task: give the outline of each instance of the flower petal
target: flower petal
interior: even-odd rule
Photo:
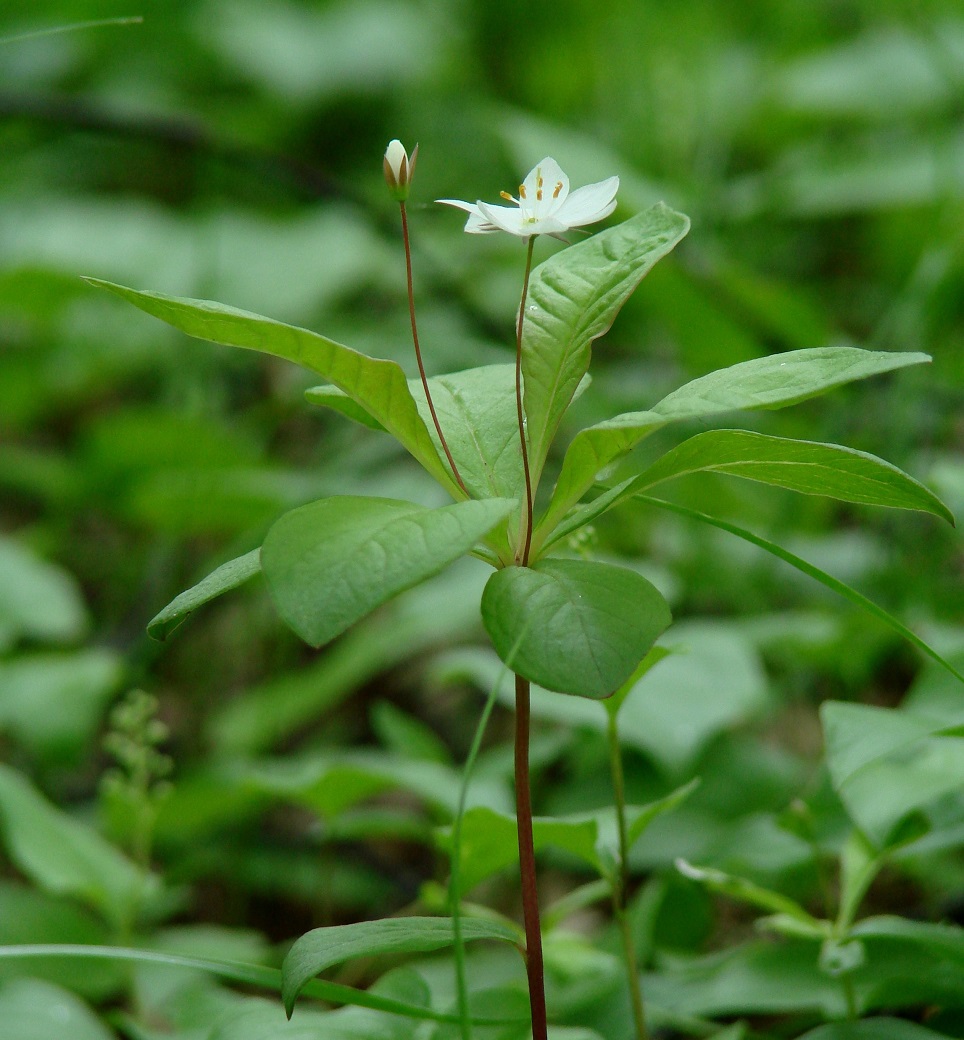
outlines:
[[[495,232],[498,228],[492,225],[480,212],[478,206],[461,200],[437,199],[437,203],[448,205],[462,210],[470,214],[463,229],[467,233],[481,234]]]
[[[572,192],[555,214],[556,218],[568,227],[577,227],[600,220],[612,213],[615,208],[615,197],[619,184],[619,177],[611,177],[606,180],[581,187]]]
[[[539,232],[531,225],[527,225],[523,212],[520,208],[495,206],[479,201],[477,207],[484,218],[496,228],[517,236],[527,238]]]
[[[524,180],[525,196],[522,205],[534,211],[535,216],[539,216],[548,211],[556,210],[569,193],[569,179],[556,161],[551,156],[546,156],[531,170]],[[538,198],[541,191],[542,199]]]

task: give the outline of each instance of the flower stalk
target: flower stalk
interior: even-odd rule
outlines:
[[[528,238],[524,278],[516,329],[515,387],[520,440],[525,486],[525,514],[523,518],[523,543],[520,551],[517,550],[516,562],[524,566],[528,565],[533,532],[533,492],[528,454],[527,435],[523,402],[522,369],[522,353],[524,320],[533,256],[535,237]]]
[[[464,483],[442,430],[431,394],[421,352],[417,328],[410,241],[406,203],[414,171],[418,150],[417,144],[410,158],[398,140],[393,140],[386,150],[383,161],[386,182],[392,195],[399,202],[405,256],[407,288],[411,329],[415,354],[420,377],[430,414],[442,448],[457,484],[467,498],[471,497]]]

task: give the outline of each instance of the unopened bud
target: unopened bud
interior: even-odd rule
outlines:
[[[407,199],[414,171],[418,150],[417,144],[410,157],[401,143],[396,139],[389,143],[384,156],[383,165],[386,182],[393,197],[397,201],[402,202]]]

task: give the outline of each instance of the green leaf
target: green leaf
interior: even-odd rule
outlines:
[[[0,826],[8,855],[19,870],[44,890],[55,895],[70,895],[95,908],[108,920],[119,927],[128,921],[143,901],[157,892],[157,880],[143,872],[90,828],[61,812],[45,800],[23,777],[10,767],[0,764]]]
[[[513,813],[497,811],[486,806],[477,806],[468,810],[463,817],[461,841],[461,880],[463,891],[467,892],[494,874],[518,862],[518,843],[516,817]],[[538,817],[533,819],[533,843],[537,852],[549,847],[562,849],[581,859],[603,874],[604,868],[597,852],[598,824],[590,815],[576,818]],[[443,848],[450,848],[452,828],[447,827],[438,831]]]
[[[533,821],[533,839],[536,852],[549,848],[562,850],[583,861],[605,878],[611,878],[618,856],[619,843],[615,809],[607,809],[556,817],[536,817]],[[475,806],[465,813],[462,824],[461,874],[464,890],[468,891],[496,873],[518,862],[517,820],[513,813],[498,811],[486,806]],[[628,844],[631,848],[657,817],[676,808],[696,789],[699,781],[694,779],[662,798],[645,805],[626,806]],[[449,848],[453,827],[444,827],[437,832],[443,848]]]
[[[627,697],[642,677],[661,661],[673,653],[673,649],[662,646],[654,646],[640,662],[628,678],[614,694],[603,702],[606,712],[615,720]]]
[[[36,755],[63,760],[79,754],[86,743],[93,739],[105,706],[120,684],[124,669],[122,658],[114,652],[100,647],[69,652],[22,654],[8,660],[0,660],[0,730],[9,732]]]
[[[12,538],[0,537],[0,648],[23,637],[50,642],[69,642],[84,636],[90,621],[77,584],[69,573],[35,556],[28,548]]]
[[[755,882],[714,869],[694,866],[683,859],[678,859],[675,866],[685,877],[702,884],[714,891],[773,913],[786,915],[807,928],[814,938],[825,935],[830,927],[828,923],[815,918],[794,900],[778,892],[759,886]]]
[[[544,558],[531,567],[508,567],[496,572],[487,583],[482,599],[483,622],[498,654],[515,672],[547,689],[597,699],[612,695],[630,675],[671,620],[668,605],[653,585],[633,570],[596,562]]]
[[[369,412],[356,401],[339,388],[329,384],[324,384],[309,388],[305,392],[305,397],[311,403],[335,411],[356,422],[370,429],[381,432],[387,432],[382,424],[371,416]],[[409,385],[411,389],[413,381],[409,380]]]
[[[694,436],[666,454],[629,482],[621,496],[611,506],[638,491],[643,491],[672,478],[700,471],[715,471],[775,485],[808,494],[827,496],[849,502],[895,508],[913,509],[933,513],[954,524],[953,516],[945,505],[923,485],[892,465],[870,454],[842,446],[770,436],[741,430],[715,430]]]
[[[166,606],[149,622],[147,629],[149,636],[162,642],[199,607],[245,583],[261,570],[260,549],[256,549],[223,564],[195,585],[180,594]]]
[[[441,763],[414,760],[374,750],[355,749],[312,753],[302,757],[243,763],[237,781],[248,787],[305,804],[328,821],[335,821],[354,805],[386,790],[405,790],[423,800],[441,815],[454,816],[457,810],[460,771]],[[480,781],[473,786],[472,799],[496,806],[511,805],[511,799],[500,782],[493,778]]]
[[[560,421],[588,368],[593,341],[606,333],[626,300],[652,266],[681,240],[689,228],[689,220],[660,203],[615,227],[606,230],[555,254],[533,271],[530,281],[523,334],[522,368],[530,463],[535,486]]]
[[[672,811],[688,799],[700,784],[700,777],[694,777],[688,782],[672,791],[666,796],[644,805],[630,805],[626,807],[627,825],[627,844],[630,850],[654,820],[668,812]]]
[[[806,574],[874,616],[941,666],[964,684],[964,675],[932,647],[886,611],[854,589],[787,550],[734,524],[684,506],[639,494],[637,499],[658,507],[721,529],[755,545]]]
[[[717,734],[762,714],[769,702],[766,676],[755,649],[742,634],[723,624],[686,622],[671,628],[662,641],[673,650],[635,683],[625,699],[618,718],[621,742],[642,749],[671,774],[679,774],[693,767],[694,760]]]
[[[292,361],[320,374],[351,397],[366,412],[398,440],[427,471],[456,498],[464,497],[435,450],[429,432],[420,416],[403,371],[396,362],[372,358],[318,334],[256,314],[213,302],[174,297],[148,291],[139,291],[95,278],[87,278],[90,284],[111,291],[140,309],[199,339],[255,350]]]
[[[397,500],[346,496],[320,500],[286,513],[270,529],[260,553],[270,592],[282,617],[298,635],[312,646],[324,645],[390,598],[430,577],[467,552],[514,509],[516,503],[502,499],[467,501],[433,510]]]
[[[827,702],[820,708],[826,743],[826,757],[833,785],[851,816],[880,849],[890,845],[900,822],[911,812],[926,808],[938,799],[959,791],[964,783],[964,734],[961,727],[947,727],[942,723],[907,712],[839,702]]]
[[[918,947],[955,964],[964,972],[964,929],[957,925],[917,921],[894,915],[880,915],[862,919],[851,930],[851,934],[861,938],[889,940]]]
[[[734,410],[774,409],[790,406],[841,385],[906,366],[931,361],[929,356],[919,353],[874,352],[852,347],[827,347],[792,351],[744,362],[709,373],[677,389],[647,411],[625,413],[580,431],[569,445],[548,511],[539,525],[545,539],[567,511],[583,496],[606,465],[628,452],[651,433],[672,422],[700,419]]]
[[[472,498],[521,498],[524,485],[515,390],[515,366],[510,363],[470,369],[429,379],[429,387],[443,433]],[[421,384],[412,386],[412,392],[437,447],[441,451]]]
[[[23,978],[0,984],[0,1020],[3,1034],[17,1040],[63,1040],[66,1036],[72,1040],[114,1040],[115,1034],[102,1024],[92,1009],[71,992],[39,979]]]
[[[289,950],[282,965],[282,999],[289,1017],[297,997],[307,982],[330,967],[358,957],[430,952],[451,946],[454,939],[451,918],[408,917],[365,922],[315,929],[301,936]],[[488,939],[518,945],[518,936],[510,927],[494,921],[469,918],[462,921],[462,933],[465,941]]]

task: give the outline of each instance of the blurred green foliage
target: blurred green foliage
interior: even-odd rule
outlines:
[[[391,443],[303,400],[312,377],[282,362],[191,341],[84,285],[79,275],[228,303],[313,329],[413,371],[396,215],[381,180],[381,152],[393,136],[421,147],[410,209],[423,346],[431,373],[510,360],[522,255],[511,241],[464,242],[460,221],[434,197],[492,198],[548,153],[580,184],[618,173],[620,219],[660,199],[694,218],[689,240],[649,276],[595,354],[592,383],[575,408],[582,423],[650,404],[690,377],[774,351],[839,343],[931,353],[934,364],[859,384],[790,411],[741,418],[752,429],[872,450],[917,476],[964,515],[964,13],[955,0],[759,0],[608,0],[517,0],[4,0],[0,38],[95,18],[143,15],[143,23],[0,42],[0,756],[0,943],[128,941],[171,953],[276,964],[275,945],[308,929],[428,905],[473,725],[498,667],[484,647],[477,606],[484,570],[468,563],[401,597],[320,653],[303,649],[272,614],[259,579],[201,611],[162,648],[144,630],[163,605],[219,563],[252,549],[281,512],[325,494],[390,494],[435,505],[433,489]],[[743,875],[819,909],[851,818],[883,842],[908,813],[927,810],[930,833],[892,854],[867,897],[873,912],[959,921],[964,898],[964,814],[957,749],[941,731],[961,724],[960,690],[871,619],[728,534],[640,508],[600,521],[592,552],[632,559],[671,601],[679,623],[666,638],[690,652],[666,659],[625,711],[624,742],[630,802],[647,803],[699,774],[701,787],[635,847],[633,921],[654,1022],[697,1036],[712,1018],[751,1016],[755,1036],[902,1037],[904,1032],[819,1030],[820,1016],[842,1013],[838,981],[818,972],[813,941],[748,938],[749,912],[673,872],[676,857]],[[951,655],[964,649],[961,539],[929,517],[851,507],[712,476],[712,511],[770,537],[863,591]],[[52,1008],[47,1036],[108,1037],[273,1037],[281,1014],[190,969],[31,962],[30,975],[0,960],[0,1023]],[[112,765],[102,746],[111,704],[134,685],[157,696],[175,787],[150,810],[155,873],[146,874],[97,834],[93,821],[116,813],[98,780]],[[611,801],[601,710],[570,698],[534,705],[537,813],[591,812]],[[868,963],[855,977],[860,1012],[940,1007],[919,1036],[964,1036],[961,952],[926,944],[925,968],[907,969],[908,937],[867,935]],[[606,921],[588,908],[581,937],[549,936],[550,1003],[561,1022],[627,1037],[627,1012]],[[511,767],[506,714],[497,714],[470,799],[480,813],[509,811]],[[868,776],[848,773],[847,741],[871,713],[896,706],[897,740]],[[521,983],[512,952],[475,950],[469,960],[479,990]],[[545,889],[561,895],[586,878],[578,861],[547,851]],[[449,963],[425,962],[418,980],[440,1005],[453,999]],[[501,873],[471,896],[514,912],[512,873]],[[364,1008],[317,1026],[381,1037]],[[671,493],[682,504],[705,509],[706,493],[683,479]],[[400,1000],[415,989],[404,972],[377,985]]]

